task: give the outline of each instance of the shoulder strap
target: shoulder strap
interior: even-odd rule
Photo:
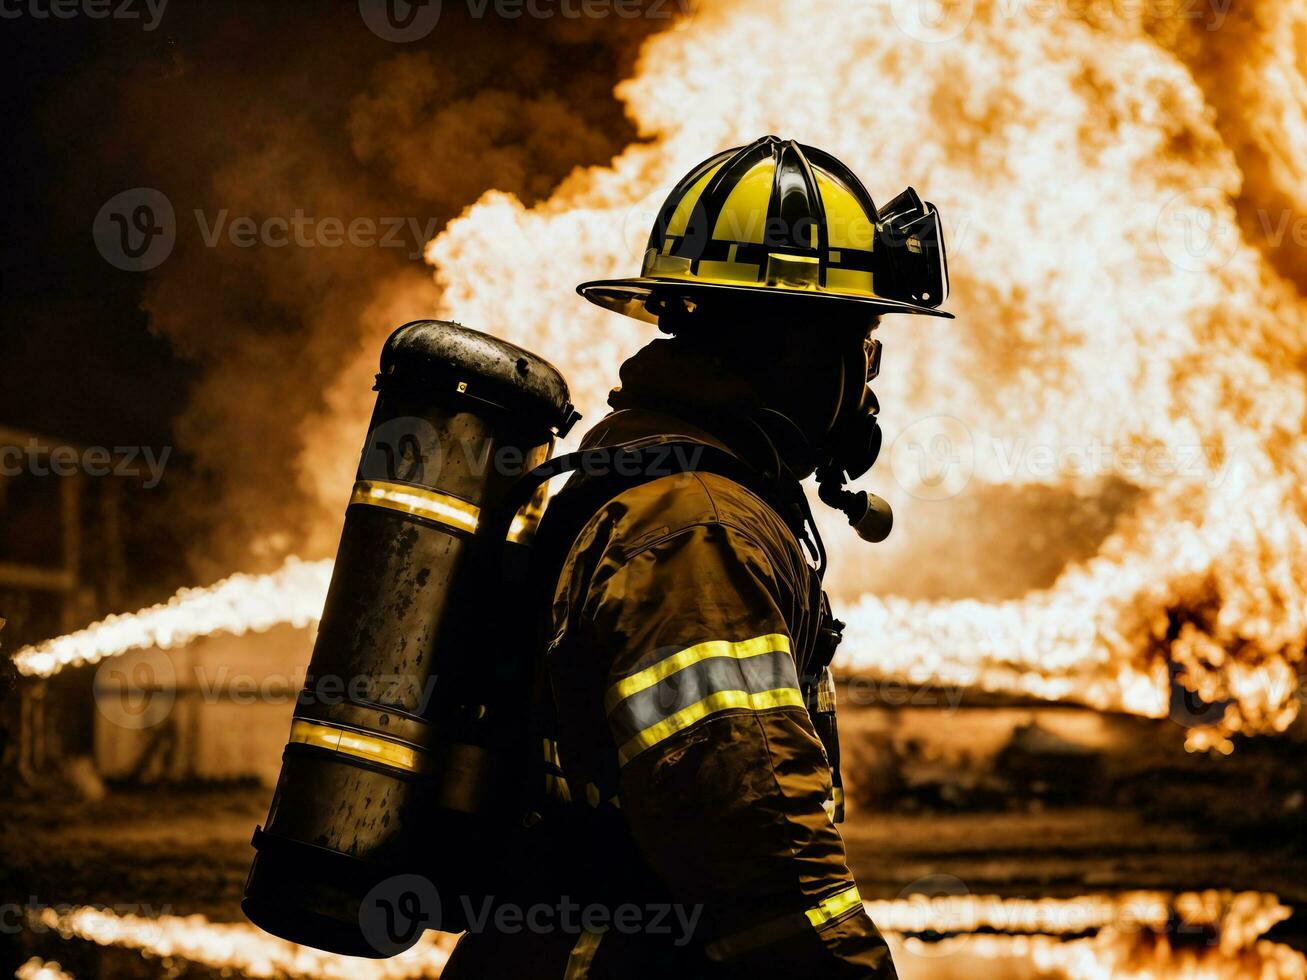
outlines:
[[[576,477],[549,502],[537,531],[532,553],[536,582],[549,585],[554,583],[577,537],[590,520],[610,501],[624,492],[665,477],[692,472],[711,472],[737,482],[771,502],[762,477],[733,455],[718,447],[691,440],[678,440],[636,447],[624,446],[586,450],[559,458],[559,467],[575,473]]]
[[[576,451],[552,458],[521,477],[495,509],[484,516],[479,532],[490,541],[505,541],[512,519],[546,483],[560,476],[572,474],[575,480],[549,502],[537,533],[537,542],[544,536],[554,539],[565,527],[576,524],[573,537],[604,504],[626,490],[668,476],[689,472],[713,472],[743,484],[775,506],[774,494],[766,488],[764,478],[737,457],[716,446],[692,440],[681,439],[633,446],[600,447]]]
[[[805,496],[800,488],[791,500],[782,499],[774,482],[733,454],[717,446],[689,438],[577,450],[551,459],[521,477],[498,506],[484,516],[478,531],[489,542],[505,542],[513,518],[547,482],[569,473],[574,480],[549,502],[535,536],[534,555],[556,557],[559,569],[581,529],[606,503],[627,490],[661,478],[689,472],[711,472],[739,483],[768,503],[797,532],[824,570],[825,554]],[[812,537],[801,529],[811,527]]]

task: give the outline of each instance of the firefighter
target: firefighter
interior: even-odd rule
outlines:
[[[676,187],[656,220],[641,278],[582,284],[580,294],[607,308],[655,322],[667,336],[653,341],[623,364],[608,414],[585,436],[581,447],[707,446],[739,467],[683,465],[616,483],[608,473],[578,473],[551,503],[541,526],[540,546],[559,550],[547,579],[552,597],[534,723],[542,799],[503,856],[511,882],[457,945],[445,978],[894,978],[888,946],[865,911],[833,818],[840,807],[834,745],[824,745],[814,719],[831,708],[828,664],[839,635],[815,567],[825,562],[800,481],[815,473],[826,481],[865,473],[879,446],[875,400],[867,385],[880,357],[873,333],[885,311],[939,315],[944,285],[896,273],[877,211],[857,178],[836,159],[811,147],[769,137],[706,160]],[[914,253],[942,266],[942,243],[920,232]]]

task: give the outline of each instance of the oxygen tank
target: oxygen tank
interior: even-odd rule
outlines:
[[[299,694],[266,827],[255,829],[256,856],[246,884],[243,911],[257,926],[286,939],[342,954],[387,956],[416,941],[416,934],[380,940],[367,928],[368,900],[397,876],[418,875],[440,895],[475,895],[486,858],[512,812],[513,757],[522,733],[530,664],[524,649],[509,650],[495,624],[512,619],[510,602],[490,575],[500,555],[529,546],[533,508],[517,512],[505,542],[477,533],[520,475],[548,459],[554,443],[577,419],[564,378],[547,361],[511,344],[451,322],[423,320],[401,326],[383,348],[375,406],[343,527],[338,553],[304,688]],[[434,900],[414,921],[449,932],[464,929],[459,902]]]

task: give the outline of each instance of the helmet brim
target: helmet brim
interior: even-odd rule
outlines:
[[[575,290],[590,302],[609,310],[654,324],[672,301],[702,301],[717,297],[735,296],[742,300],[755,301],[772,299],[865,308],[868,313],[899,313],[947,318],[955,318],[952,313],[926,306],[888,299],[836,292],[789,289],[761,286],[737,285],[644,277],[589,281],[578,285]]]

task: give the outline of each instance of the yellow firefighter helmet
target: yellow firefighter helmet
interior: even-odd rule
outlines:
[[[940,309],[949,289],[943,235],[937,210],[909,188],[878,211],[856,174],[834,157],[816,148],[768,135],[749,145],[720,152],[695,168],[676,185],[659,211],[649,238],[640,277],[586,282],[576,288],[581,295],[600,306],[651,322],[677,304],[689,309],[715,296],[733,296],[740,300],[788,296],[864,306],[869,313],[897,312],[952,317]]]

